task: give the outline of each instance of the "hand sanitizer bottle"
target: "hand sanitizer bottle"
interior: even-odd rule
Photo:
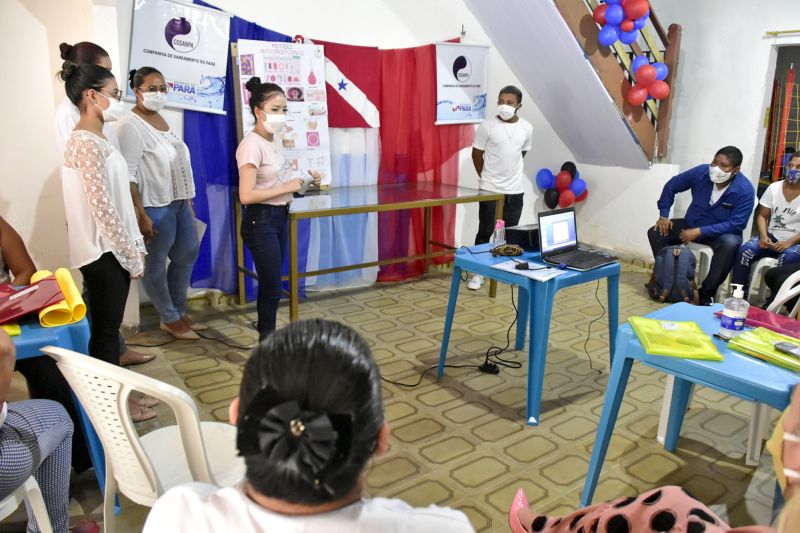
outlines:
[[[506,243],[505,236],[505,224],[504,220],[500,219],[496,221],[495,228],[492,237],[492,242],[491,240],[493,246],[499,246]]]
[[[719,335],[726,339],[730,339],[736,336],[742,332],[749,308],[749,304],[744,298],[743,286],[739,284],[733,284],[730,286],[734,288],[733,295],[725,300],[723,313],[721,317],[721,323],[719,331]]]

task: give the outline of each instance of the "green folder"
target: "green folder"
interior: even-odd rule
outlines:
[[[729,348],[763,360],[776,365],[796,372],[800,372],[800,359],[784,353],[780,352],[774,348],[775,343],[782,342],[786,342],[794,344],[800,344],[798,339],[786,336],[762,327],[758,327],[750,331],[745,331],[727,343]]]
[[[675,321],[659,320],[634,316],[627,319],[648,354],[703,360],[722,361],[723,357],[707,334],[703,332],[699,325],[690,321]]]

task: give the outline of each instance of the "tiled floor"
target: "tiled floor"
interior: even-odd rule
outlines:
[[[602,313],[593,283],[559,292],[553,313],[540,426],[533,428],[523,425],[526,394],[527,352],[509,352],[502,357],[524,363],[520,369],[503,368],[499,375],[482,374],[473,369],[448,369],[441,384],[430,371],[415,388],[384,384],[384,399],[392,433],[390,452],[372,463],[367,480],[370,494],[400,497],[414,505],[440,504],[464,510],[478,531],[508,531],[505,514],[516,487],[524,487],[534,509],[553,514],[575,509],[583,483],[608,377],[607,323],[605,318],[595,322],[587,338],[587,326]],[[681,484],[735,525],[768,522],[774,483],[769,455],[764,456],[758,469],[744,466],[744,451],[751,405],[704,388],[697,391],[675,454],[665,452],[654,440],[665,376],[639,365],[634,367],[595,501],[639,492],[664,484]],[[356,328],[370,342],[385,379],[415,384],[421,372],[436,363],[449,288],[450,272],[438,272],[414,281],[340,293],[316,295],[301,305],[301,317],[332,317]],[[161,356],[137,370],[189,390],[205,418],[225,420],[229,401],[236,395],[246,352],[206,340],[175,342],[154,350]],[[474,293],[462,285],[451,341],[449,364],[480,364],[488,347],[506,344],[506,332],[515,315],[508,286],[501,286],[496,300],[488,298],[487,287]],[[256,336],[249,324],[254,318],[253,306],[213,305],[201,299],[192,315],[213,327],[210,333],[234,345],[252,345]],[[620,283],[620,318],[648,313],[659,306],[646,298],[643,287],[647,273],[642,269],[626,265]],[[77,484],[74,514],[98,512],[99,496],[90,476],[83,476]],[[148,509],[126,502],[118,521],[118,531],[139,531]],[[159,332],[139,334],[134,340],[148,345],[167,338]],[[173,421],[166,407],[159,406],[160,419],[154,424],[142,424],[144,430]],[[605,305],[605,282],[600,283],[598,295]],[[281,308],[280,318],[285,321],[288,310]],[[152,316],[145,326],[157,324]]]

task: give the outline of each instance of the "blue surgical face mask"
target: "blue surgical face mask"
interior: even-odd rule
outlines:
[[[797,183],[800,179],[800,169],[791,169],[787,167],[784,170],[784,176],[787,181],[792,184]]]

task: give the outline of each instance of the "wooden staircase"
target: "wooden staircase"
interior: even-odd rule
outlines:
[[[681,27],[673,24],[666,33],[653,11],[638,40],[629,46],[618,42],[610,48],[599,45],[597,41],[599,30],[591,14],[598,0],[505,0],[501,11],[495,3],[484,0],[464,0],[504,59],[560,138],[580,163],[639,169],[647,169],[650,164],[665,157],[668,145],[669,125],[674,96],[679,53]],[[629,70],[633,56],[645,53],[651,61],[661,61],[668,65],[669,75],[666,80],[671,89],[668,98],[660,101],[650,100],[643,106],[630,106],[624,98],[634,78]]]
[[[669,136],[669,129],[677,75],[682,27],[673,23],[666,32],[651,5],[650,24],[641,30],[639,40],[627,46],[618,41],[611,48],[599,45],[597,39],[599,29],[592,17],[593,10],[600,3],[595,0],[554,0],[558,9],[612,98],[631,127],[649,161],[661,160],[666,156]],[[661,61],[667,65],[669,72],[666,82],[671,88],[669,97],[659,102],[649,99],[645,106],[631,106],[624,98],[632,84],[633,76],[630,67],[633,56],[646,54],[650,61]],[[655,35],[650,31],[655,29]]]

